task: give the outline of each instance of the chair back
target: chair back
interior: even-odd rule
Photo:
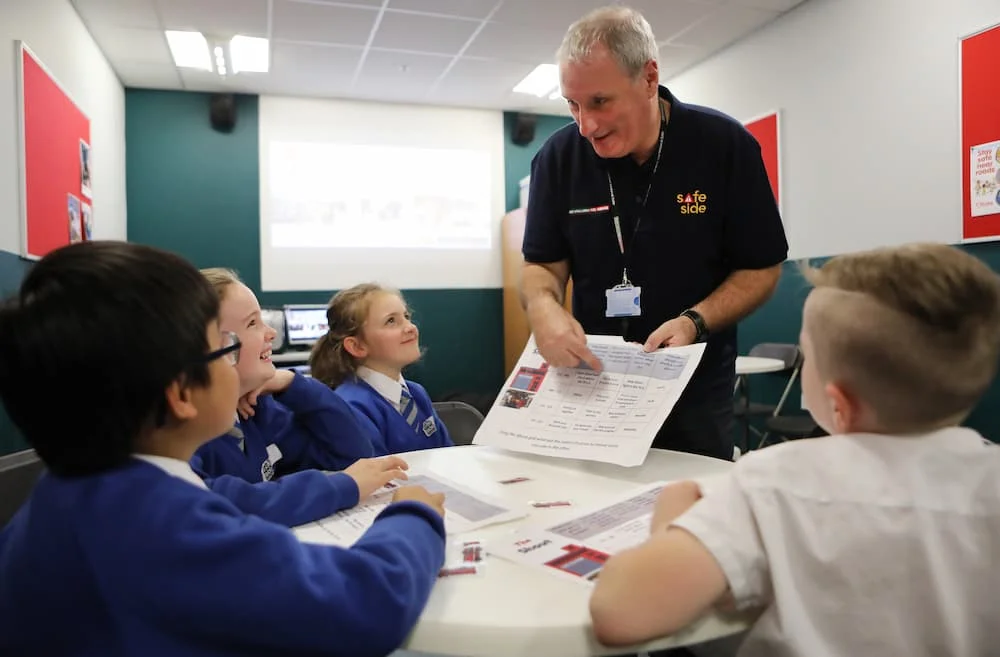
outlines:
[[[785,343],[760,343],[751,348],[748,355],[754,357],[770,358],[779,360],[783,362],[785,371],[795,369],[801,365],[802,356],[800,348],[797,344]]]
[[[467,445],[472,444],[473,439],[484,418],[483,414],[474,407],[467,403],[459,401],[442,401],[433,403],[434,409],[444,424],[455,445]]]
[[[0,456],[0,528],[6,525],[30,495],[45,466],[32,449],[28,449],[5,456]]]

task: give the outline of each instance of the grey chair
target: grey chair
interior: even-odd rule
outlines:
[[[470,404],[459,401],[442,401],[433,403],[434,408],[447,430],[453,442],[457,445],[467,445],[471,444],[476,433],[484,418],[483,414]]]
[[[759,343],[749,350],[749,356],[781,360],[785,367],[770,374],[787,374],[788,378],[779,401],[775,405],[751,401],[749,379],[750,374],[739,377],[737,384],[738,397],[734,402],[734,416],[744,424],[744,433],[745,447],[749,449],[749,436],[752,431],[761,438],[760,447],[766,442],[766,434],[762,433],[752,426],[751,422],[754,417],[774,418],[780,415],[792,388],[800,373],[802,362],[802,354],[798,345],[789,343]]]
[[[0,527],[4,526],[9,522],[16,512],[29,497],[43,470],[44,466],[33,450],[29,449],[0,457]]]

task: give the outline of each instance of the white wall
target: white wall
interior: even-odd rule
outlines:
[[[958,38],[1000,22],[999,0],[808,0],[772,24],[666,84],[681,100],[715,107],[743,121],[775,109],[781,110],[782,204],[793,258],[831,255],[864,248],[920,240],[954,243],[961,241],[961,151],[959,129]]]
[[[0,0],[0,143],[0,249],[15,253],[20,252],[21,226],[19,199],[17,108],[15,40],[23,40],[91,119],[92,177],[94,223],[94,237],[100,239],[124,239],[126,234],[125,157],[124,122],[124,91],[120,82],[68,0]]]

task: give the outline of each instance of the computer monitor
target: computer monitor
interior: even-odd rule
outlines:
[[[327,306],[310,304],[290,304],[284,306],[285,324],[288,346],[311,346],[328,331],[328,327],[326,314]]]

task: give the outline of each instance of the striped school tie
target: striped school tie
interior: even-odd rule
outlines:
[[[418,416],[418,411],[417,406],[407,387],[402,386],[399,404],[400,412],[406,421],[412,428],[416,429],[416,425]]]

